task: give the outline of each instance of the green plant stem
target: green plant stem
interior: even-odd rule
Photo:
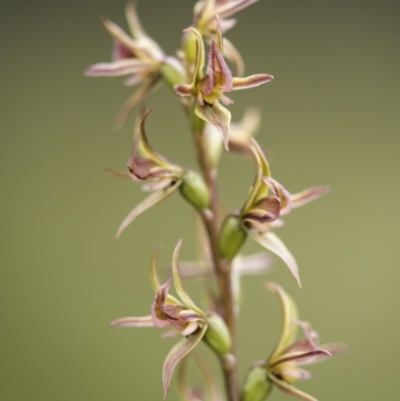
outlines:
[[[217,281],[220,293],[220,297],[223,304],[224,318],[229,329],[232,341],[232,353],[220,359],[223,370],[226,390],[229,401],[238,401],[238,381],[236,351],[236,317],[232,285],[231,282],[231,264],[227,261],[221,260],[219,253],[219,200],[217,188],[217,179],[216,169],[209,165],[207,154],[204,143],[204,129],[205,123],[201,120],[192,111],[191,116],[192,128],[197,155],[197,157],[202,173],[211,195],[210,210],[202,211],[201,215],[209,240],[210,247],[214,271]]]

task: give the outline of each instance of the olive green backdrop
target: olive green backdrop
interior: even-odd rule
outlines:
[[[144,196],[136,185],[107,176],[106,167],[124,168],[131,146],[132,118],[120,133],[111,129],[116,112],[131,91],[117,79],[83,77],[83,70],[90,64],[109,60],[111,41],[98,19],[103,13],[124,26],[124,0],[1,1],[0,41],[1,45],[0,170],[1,182],[0,401],[59,401],[162,400],[161,369],[164,357],[175,340],[161,340],[159,329],[109,329],[108,322],[120,316],[147,314],[153,295],[148,279],[149,258],[156,245],[164,243],[159,265],[168,264],[176,240],[184,238],[182,260],[194,257],[192,210],[177,195],[139,218],[117,242],[113,236],[126,213]],[[396,400],[397,390],[400,328],[399,317],[399,135],[400,7],[396,1],[372,1],[262,0],[239,14],[239,24],[227,35],[238,47],[247,61],[247,73],[267,72],[274,75],[276,80],[262,87],[234,94],[233,119],[239,119],[247,105],[260,107],[264,119],[258,139],[267,150],[275,178],[293,192],[318,184],[331,184],[331,194],[293,213],[279,233],[298,260],[304,289],[298,291],[286,268],[280,261],[269,275],[244,279],[245,300],[240,321],[240,368],[242,375],[252,361],[266,357],[277,339],[280,322],[278,301],[261,286],[266,279],[280,282],[298,301],[302,318],[311,321],[324,340],[346,342],[350,348],[348,354],[312,368],[315,378],[298,386],[323,401]],[[158,106],[149,120],[149,135],[156,148],[183,165],[193,165],[190,138],[178,103],[165,88],[147,101]],[[190,25],[193,0],[142,0],[138,8],[146,29],[170,54],[178,48],[182,29]],[[221,165],[221,191],[232,208],[240,207],[253,177],[253,162],[225,155]],[[290,400],[286,396],[274,390],[271,400]],[[189,287],[197,295],[200,283],[191,283]],[[260,249],[248,242],[246,252]],[[174,385],[167,399],[176,400]]]

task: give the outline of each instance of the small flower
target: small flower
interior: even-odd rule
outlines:
[[[184,83],[175,85],[174,89],[180,96],[191,96],[197,99],[195,110],[196,115],[203,120],[217,127],[222,137],[225,148],[228,149],[229,135],[229,128],[231,116],[229,111],[219,104],[219,100],[226,105],[231,105],[234,101],[223,93],[235,90],[252,88],[271,81],[273,77],[267,74],[257,74],[243,78],[233,77],[222,55],[223,45],[223,40],[220,27],[218,28],[216,41],[212,40],[208,56],[207,74],[203,73],[205,61],[205,54],[204,45],[201,33],[192,26],[185,31],[194,33],[196,40],[196,59],[192,84],[186,84]]]
[[[259,146],[254,139],[251,147],[256,163],[257,172],[254,183],[246,201],[239,214],[240,219],[243,227],[252,238],[261,245],[277,255],[286,263],[298,284],[301,287],[297,263],[292,255],[281,240],[272,232],[273,228],[282,226],[284,223],[278,217],[288,214],[292,209],[303,205],[321,196],[327,192],[330,188],[324,186],[311,188],[296,194],[292,195],[281,185],[271,177],[269,166],[264,154]],[[272,194],[268,195],[270,190]]]
[[[174,370],[179,361],[183,358],[202,340],[206,333],[208,326],[206,313],[199,308],[184,289],[179,271],[178,264],[179,252],[181,247],[182,241],[180,240],[175,248],[173,255],[172,269],[174,286],[179,298],[178,299],[169,294],[169,289],[171,285],[171,278],[161,286],[156,270],[156,262],[159,251],[159,248],[154,252],[151,264],[151,280],[153,287],[156,292],[155,298],[151,308],[151,314],[144,317],[128,317],[115,320],[111,324],[112,327],[149,327],[170,328],[172,329],[163,336],[179,335],[185,338],[176,344],[167,355],[163,368],[163,376],[164,398],[165,398]]]
[[[86,75],[91,76],[104,76],[108,77],[123,76],[128,76],[125,82],[126,85],[131,86],[141,83],[142,85],[126,102],[122,108],[117,118],[117,126],[122,126],[132,109],[146,98],[156,86],[159,81],[163,77],[173,85],[185,79],[185,72],[179,61],[175,57],[166,56],[160,47],[144,30],[136,12],[136,5],[132,2],[128,2],[126,10],[126,16],[132,37],[123,31],[120,27],[104,17],[103,22],[106,29],[114,39],[111,63],[100,63],[90,66],[86,71]]]
[[[209,199],[209,192],[202,178],[195,172],[181,167],[173,163],[155,151],[151,146],[147,138],[145,130],[145,122],[147,117],[154,108],[150,108],[143,116],[139,125],[139,134],[136,138],[132,154],[128,162],[128,175],[134,182],[146,182],[141,188],[146,191],[151,191],[152,193],[134,208],[123,221],[120,226],[117,233],[117,237],[141,214],[162,201],[171,195],[179,188],[182,195],[187,201],[200,210],[208,207]]]
[[[268,379],[275,385],[287,394],[309,401],[317,401],[315,398],[295,388],[291,383],[301,379],[307,379],[311,377],[311,373],[299,367],[301,366],[317,362],[337,354],[343,353],[345,349],[344,345],[335,343],[320,345],[318,333],[313,330],[308,322],[299,321],[296,305],[292,299],[278,284],[272,283],[267,283],[265,287],[278,296],[281,305],[283,317],[281,336],[275,349],[265,364]],[[296,341],[299,327],[303,329],[305,335],[305,339]]]
[[[207,40],[211,40],[215,38],[218,28],[216,20],[217,15],[220,19],[221,31],[225,33],[236,25],[236,19],[231,18],[233,15],[259,0],[200,0],[195,4],[194,13],[193,27],[197,29]],[[240,54],[232,43],[225,38],[224,44],[223,53],[236,67],[238,76],[243,76],[244,72],[244,64]]]

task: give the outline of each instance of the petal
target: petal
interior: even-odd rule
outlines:
[[[127,4],[126,9],[125,11],[127,20],[132,36],[138,39],[148,38],[148,36],[144,30],[141,23],[136,11],[136,3],[130,0]]]
[[[282,313],[282,325],[280,339],[273,353],[273,355],[270,359],[269,363],[274,363],[281,353],[282,354],[288,346],[292,344],[295,339],[297,335],[298,329],[298,325],[296,324],[297,318],[297,309],[295,304],[291,297],[284,291],[282,287],[277,284],[272,282],[265,283],[266,289],[268,289],[278,296],[281,305]]]
[[[232,263],[232,270],[236,273],[240,275],[250,275],[259,274],[264,272],[268,270],[272,267],[272,259],[267,253],[263,252],[259,252],[251,255],[241,256],[235,258]]]
[[[210,77],[210,81],[211,91],[205,92],[203,94],[209,95],[214,87],[218,86],[221,90],[226,91],[232,91],[233,81],[232,74],[227,65],[215,41],[212,41],[209,53],[208,64],[208,74]]]
[[[295,208],[302,206],[316,199],[329,192],[330,190],[331,189],[327,186],[320,186],[316,187],[313,187],[305,190],[299,193],[291,195],[292,201],[292,207]]]
[[[157,273],[157,269],[156,268],[158,255],[162,247],[163,246],[159,246],[153,253],[151,260],[150,271],[150,280],[153,288],[155,292],[158,292],[161,286],[161,284]]]
[[[140,215],[155,205],[159,203],[168,197],[178,188],[181,183],[180,181],[176,181],[176,183],[170,187],[165,189],[165,190],[153,193],[137,205],[128,215],[121,224],[117,232],[117,239],[125,229]]]
[[[145,99],[153,90],[159,82],[160,76],[157,75],[150,79],[146,82],[138,89],[134,93],[124,104],[118,114],[116,120],[114,124],[116,128],[121,128],[126,121],[129,115],[134,107]]]
[[[263,176],[270,176],[270,170],[269,165],[261,148],[256,141],[252,139],[250,148],[253,154],[255,160],[256,166],[256,173],[255,177],[254,182],[251,189],[246,201],[242,209],[241,214],[245,213],[258,201],[263,198],[267,196],[268,192],[268,187],[262,179]]]
[[[196,84],[202,79],[203,75],[203,70],[205,62],[205,56],[204,43],[202,37],[202,36],[199,31],[198,31],[194,28],[190,27],[186,29],[185,28],[184,32],[192,32],[196,37],[196,59],[194,73],[194,78],[193,83]]]
[[[191,96],[193,91],[193,84],[186,84],[182,83],[174,86],[173,88],[176,94],[180,95],[181,96]]]
[[[307,363],[316,361],[322,357],[325,358],[331,356],[329,352],[325,350],[319,349],[320,350],[316,350],[291,356],[283,357],[277,360],[273,363],[269,365],[270,370],[271,369],[280,364],[283,364],[289,362],[293,362],[297,364],[305,364]]]
[[[179,240],[174,250],[173,257],[172,266],[172,270],[174,282],[174,285],[178,295],[184,304],[189,308],[193,310],[200,315],[205,316],[201,309],[197,306],[188,294],[184,288],[179,271],[178,262],[179,264],[179,252],[182,244],[182,240]]]
[[[135,57],[136,57],[132,50],[127,48],[118,40],[114,39],[113,43],[112,54],[112,60],[115,61],[123,59],[131,59]]]
[[[181,277],[186,278],[191,278],[208,276],[212,274],[212,270],[210,266],[205,262],[199,261],[195,261],[191,262],[180,262],[179,267]]]
[[[211,105],[205,104],[204,105],[196,104],[195,111],[196,115],[205,121],[215,126],[219,131],[221,135],[224,145],[225,149],[228,150],[229,133],[228,134],[231,117],[229,110],[228,110],[218,103],[213,104],[215,105]]]
[[[266,74],[255,74],[257,75],[253,75],[246,77],[234,77],[233,80],[233,86],[232,90],[238,90],[251,88],[270,82],[273,78],[273,76]]]
[[[181,335],[186,337],[194,333],[199,327],[199,325],[197,321],[191,321],[193,322],[189,322],[186,326],[185,329],[180,332]]]
[[[259,0],[240,0],[238,1],[233,1],[225,2],[220,6],[216,8],[215,13],[219,15],[221,19],[223,19],[233,15],[245,8],[253,4]]]
[[[90,76],[100,76],[113,77],[120,76],[137,73],[147,69],[148,68],[148,64],[136,59],[123,59],[109,63],[101,63],[95,64],[91,66],[85,71],[85,75]]]
[[[145,129],[145,123],[148,116],[152,111],[155,107],[151,107],[151,108],[147,110],[143,116],[140,121],[139,128],[139,139],[140,137],[139,146],[139,151],[146,157],[152,160],[160,166],[169,169],[171,168],[171,164],[162,156],[153,149],[148,140]]]
[[[278,182],[271,177],[264,176],[263,179],[264,181],[268,186],[274,194],[278,196],[281,202],[282,209],[281,212],[282,215],[288,214],[291,211],[292,207],[291,196],[289,192]]]
[[[282,241],[273,233],[269,232],[261,234],[253,230],[248,230],[249,234],[255,241],[281,258],[285,262],[296,281],[299,287],[301,288],[301,284],[299,276],[298,266],[293,256]]]
[[[282,380],[278,379],[277,377],[270,373],[269,372],[268,376],[271,381],[281,390],[285,393],[292,396],[308,401],[318,401],[317,399],[299,390],[295,387]]]
[[[310,372],[300,368],[296,367],[285,367],[280,369],[280,372],[283,377],[290,379],[293,381],[300,380],[306,380],[310,379],[312,375],[311,374]]]
[[[279,216],[281,209],[281,203],[280,199],[276,196],[269,196],[264,198],[263,198],[256,203],[247,213],[242,216],[242,219],[246,220],[248,219],[257,221],[261,223],[267,223],[276,220]]]
[[[126,317],[115,320],[110,323],[111,327],[154,327],[153,321],[151,315],[143,317]]]
[[[193,334],[189,337],[181,341],[174,346],[168,354],[164,363],[163,370],[163,377],[164,399],[166,398],[167,393],[174,370],[179,361],[189,353],[201,340],[205,333],[207,329],[207,324],[202,329]]]

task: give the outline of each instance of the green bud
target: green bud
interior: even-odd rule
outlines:
[[[193,171],[189,170],[184,172],[182,184],[180,186],[180,191],[183,197],[197,209],[202,210],[208,208],[210,203],[210,196],[209,191],[202,177],[197,173]]]
[[[222,227],[220,235],[220,256],[225,259],[231,259],[235,257],[244,243],[247,237],[247,233],[243,228],[239,216],[229,215],[225,220]]]
[[[242,393],[242,401],[264,401],[268,396],[272,388],[271,383],[267,377],[267,373],[265,367],[261,366],[255,365],[247,373]]]
[[[169,58],[164,62],[160,68],[160,71],[165,81],[171,88],[175,85],[186,81],[185,71],[183,69],[180,65],[178,61],[172,58]]]
[[[196,48],[197,46],[196,41],[196,37],[190,32],[185,32],[183,36],[183,47],[186,59],[187,60],[189,64],[193,64],[195,62],[196,58]]]
[[[205,342],[218,354],[223,356],[231,352],[232,345],[231,338],[228,328],[225,323],[221,316],[215,313],[210,313],[207,318],[208,328],[204,336]]]

